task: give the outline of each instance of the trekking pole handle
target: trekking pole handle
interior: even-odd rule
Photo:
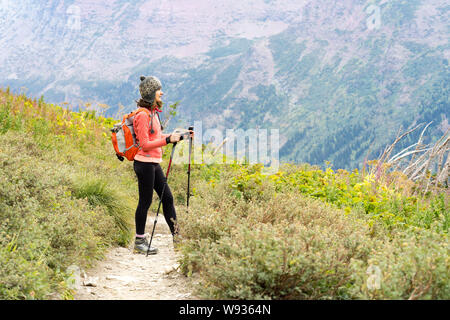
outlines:
[[[192,127],[191,125],[188,130],[191,131],[195,130],[194,129],[193,125]],[[184,140],[185,136],[183,135],[180,136],[180,141],[183,140]],[[187,137],[190,138],[190,136]]]
[[[194,129],[193,125],[192,127],[191,125],[188,130],[191,131],[195,130]],[[180,136],[180,141],[183,140],[184,140],[185,136],[183,135]]]

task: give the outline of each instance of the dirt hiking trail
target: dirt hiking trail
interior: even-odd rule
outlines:
[[[156,255],[149,255],[133,253],[134,241],[128,248],[118,247],[110,249],[105,255],[105,259],[99,262],[94,268],[81,272],[80,280],[76,287],[75,300],[194,300],[199,299],[192,294],[193,280],[186,277],[179,272],[179,266],[177,262],[179,255],[173,248],[172,236],[166,223],[158,219],[152,246],[157,247],[159,251]],[[148,216],[146,232],[150,238],[154,220]]]

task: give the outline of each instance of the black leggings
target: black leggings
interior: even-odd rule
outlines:
[[[158,163],[141,162],[134,160],[134,169],[138,180],[139,196],[139,200],[135,215],[136,233],[138,235],[143,235],[145,232],[145,228],[148,210],[152,202],[153,193],[153,189],[155,189],[160,199],[164,184],[165,184],[165,188],[162,203],[164,216],[172,234],[176,234],[176,214],[173,197],[171,191],[161,167]]]

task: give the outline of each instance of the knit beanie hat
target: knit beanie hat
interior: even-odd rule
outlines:
[[[155,95],[156,91],[160,90],[162,87],[160,80],[156,77],[152,76],[148,77],[142,76],[140,78],[141,82],[139,86],[139,90],[142,98],[143,100],[151,105],[153,105],[155,100]]]

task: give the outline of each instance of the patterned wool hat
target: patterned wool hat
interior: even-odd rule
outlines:
[[[139,90],[142,98],[143,100],[151,105],[153,105],[154,104],[155,96],[156,91],[161,89],[162,87],[160,80],[156,77],[152,76],[148,77],[142,76],[140,78],[141,82],[139,86]]]

